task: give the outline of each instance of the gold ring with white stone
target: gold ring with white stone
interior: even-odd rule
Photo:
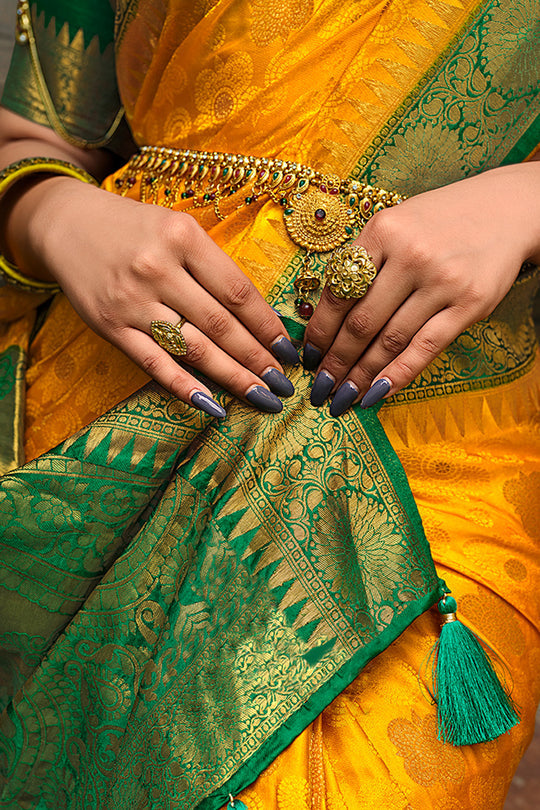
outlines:
[[[183,356],[187,354],[187,345],[180,328],[185,324],[186,319],[181,317],[180,321],[175,325],[170,322],[157,320],[153,320],[150,327],[152,336],[158,345],[173,355],[179,356]]]

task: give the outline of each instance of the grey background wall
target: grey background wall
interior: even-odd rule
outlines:
[[[536,736],[515,777],[512,787],[505,805],[505,810],[536,810],[540,805],[540,776],[538,764],[540,760],[540,720],[538,720]],[[8,67],[14,39],[16,0],[0,0],[0,93],[3,86]],[[87,3],[93,0],[86,0]]]
[[[9,65],[9,61],[13,45],[13,32],[15,28],[15,18],[16,0],[0,0],[0,92],[3,87],[5,74]]]

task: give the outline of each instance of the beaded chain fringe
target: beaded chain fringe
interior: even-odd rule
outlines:
[[[212,206],[217,220],[223,220],[234,211],[266,198],[281,206],[286,230],[292,242],[305,250],[303,266],[294,283],[298,297],[295,302],[299,315],[307,320],[313,312],[313,305],[306,299],[321,285],[321,279],[313,272],[311,257],[313,253],[326,253],[354,238],[376,211],[399,204],[404,198],[400,194],[357,181],[319,172],[308,166],[290,161],[225,153],[179,150],[163,147],[144,146],[133,156],[114,183],[121,194],[126,194],[140,181],[139,200],[172,208],[179,199],[191,201],[187,210]],[[239,203],[225,213],[223,209],[225,201],[237,195]]]

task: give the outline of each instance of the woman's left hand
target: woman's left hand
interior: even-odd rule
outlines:
[[[362,405],[367,406],[394,393],[409,383],[466,328],[489,315],[506,294],[526,261],[540,262],[540,163],[532,162],[497,169],[412,197],[398,206],[379,212],[368,222],[355,242],[368,250],[379,272],[364,298],[344,300],[337,298],[326,287],[306,330],[304,356],[305,367],[318,369],[311,395],[312,404],[319,405],[334,391],[330,412],[337,417],[363,396]]]

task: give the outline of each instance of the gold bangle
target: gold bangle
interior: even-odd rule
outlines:
[[[41,157],[25,158],[10,165],[0,172],[0,197],[6,193],[16,182],[29,175],[39,173],[69,176],[89,184],[98,185],[97,181],[82,169],[70,163],[56,159]],[[8,283],[26,291],[37,293],[50,293],[59,291],[59,285],[53,282],[47,282],[36,280],[22,274],[17,267],[0,254],[0,276]]]

